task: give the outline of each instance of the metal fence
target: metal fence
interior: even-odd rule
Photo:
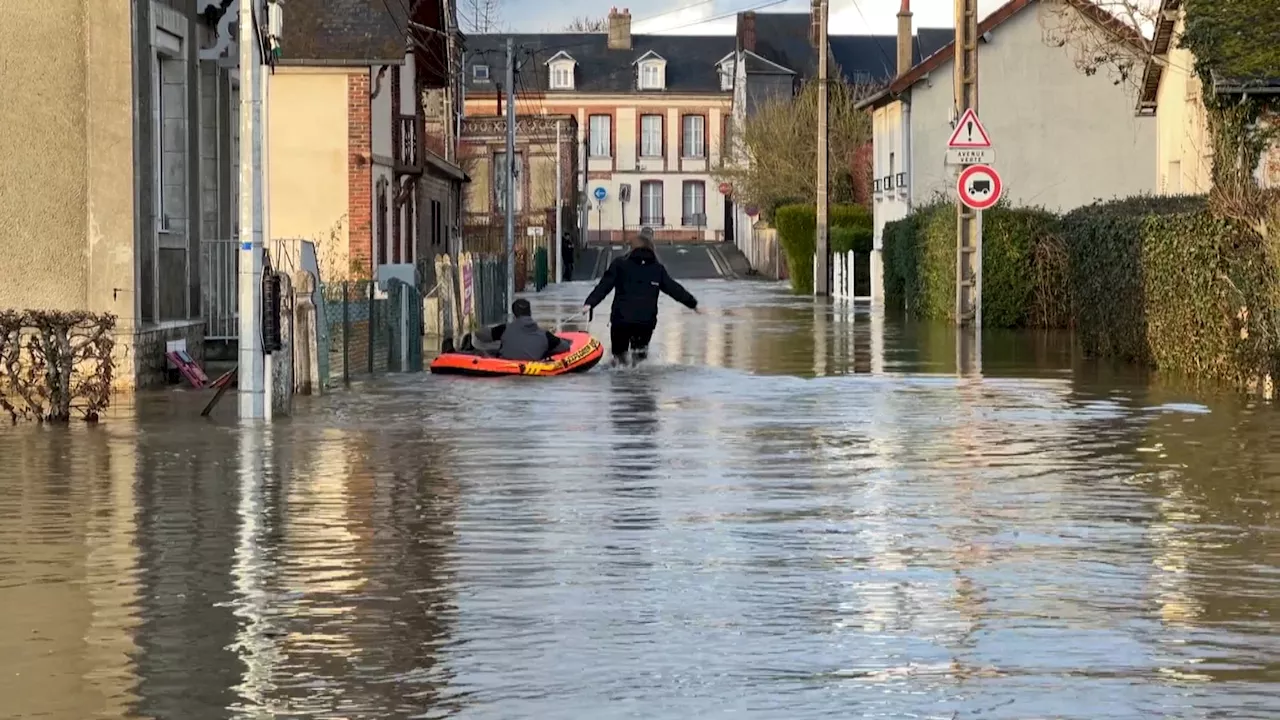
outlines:
[[[236,340],[238,336],[238,240],[233,239],[204,239],[201,243],[201,267],[202,313],[206,326],[205,339],[213,341]]]
[[[422,371],[422,300],[418,289],[393,279],[384,293],[372,281],[345,281],[322,285],[322,308],[318,315],[324,318],[318,333],[320,377],[326,389],[349,383],[354,379],[390,372]]]

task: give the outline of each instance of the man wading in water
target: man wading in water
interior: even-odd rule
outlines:
[[[631,250],[628,254],[613,261],[586,301],[582,312],[588,313],[601,303],[612,289],[614,296],[610,318],[611,328],[612,361],[614,365],[629,362],[636,364],[646,359],[649,344],[657,323],[659,294],[663,293],[698,313],[696,298],[670,276],[664,266],[658,261],[654,248],[652,228],[644,227],[630,242]]]

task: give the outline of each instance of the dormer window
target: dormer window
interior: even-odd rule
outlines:
[[[477,82],[482,83],[486,83],[490,80],[489,71],[489,65],[478,64],[473,66],[473,79]]]
[[[735,53],[730,53],[720,60],[716,65],[717,72],[720,80],[720,86],[722,91],[729,91],[733,90],[736,65]]]
[[[666,60],[654,52],[650,51],[637,60],[635,64],[638,66],[638,87],[642,90],[665,90],[665,76]]]
[[[555,90],[574,90],[574,80],[576,61],[567,52],[561,51],[547,61],[549,88]]]

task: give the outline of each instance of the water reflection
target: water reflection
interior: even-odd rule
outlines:
[[[850,306],[818,306],[765,285],[709,283],[694,288],[708,310],[696,316],[665,305],[650,366],[542,381],[396,377],[300,406],[299,416],[266,430],[193,420],[200,406],[172,393],[122,409],[100,428],[0,428],[0,691],[7,718],[362,718],[687,717],[1260,718],[1280,715],[1280,556],[1274,531],[1280,511],[1280,428],[1270,407],[1157,385],[1143,377],[1083,362],[1058,335],[993,334],[984,339],[983,377],[956,377],[955,333]],[[572,286],[543,293],[536,306],[549,316],[570,314],[583,293]]]

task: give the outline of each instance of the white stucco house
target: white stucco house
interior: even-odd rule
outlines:
[[[1154,118],[1135,115],[1136,88],[1103,71],[1089,76],[1078,68],[1071,48],[1046,41],[1045,11],[1040,0],[1011,0],[979,23],[979,117],[988,132],[996,155],[993,165],[1003,180],[1003,197],[1014,204],[1063,211],[1103,199],[1155,192],[1156,126]],[[947,143],[958,115],[954,100],[954,45],[950,43],[901,74],[884,90],[860,104],[873,112],[874,165],[872,291],[875,302],[883,298],[882,255],[884,226],[942,193],[953,197],[957,167],[945,164]],[[1084,19],[1139,44],[1139,34],[1087,0],[1060,0]],[[1134,69],[1141,73],[1142,53],[1134,49]]]

